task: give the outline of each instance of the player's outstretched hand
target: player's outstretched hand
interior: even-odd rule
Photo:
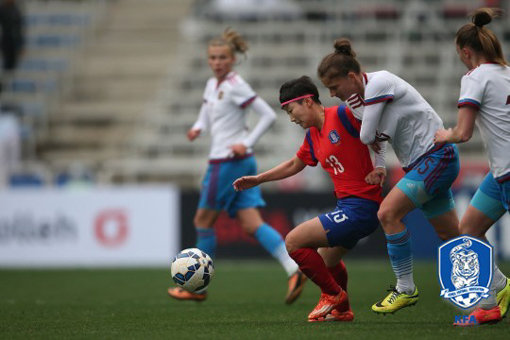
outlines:
[[[369,184],[374,185],[378,185],[382,186],[386,177],[387,173],[386,174],[386,169],[381,167],[378,167],[373,170],[365,177],[365,181]]]
[[[200,135],[201,131],[200,129],[190,129],[187,133],[187,139],[188,137],[189,141],[193,141],[195,139]]]
[[[240,191],[245,190],[251,188],[260,184],[257,178],[257,176],[244,176],[234,181],[233,186],[236,191]]]

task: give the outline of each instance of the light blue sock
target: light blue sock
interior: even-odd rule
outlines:
[[[281,235],[273,228],[269,224],[264,223],[257,229],[254,236],[263,247],[276,259],[280,262],[289,276],[296,272],[298,269],[298,265],[291,259],[286,250],[285,243]]]
[[[387,247],[392,267],[397,279],[397,283],[396,287],[399,292],[403,292],[411,295],[414,292],[415,286],[413,278],[413,260],[411,248],[410,234],[406,227],[404,231],[394,234],[385,234],[387,242]]]
[[[197,234],[197,238],[196,247],[201,250],[208,254],[211,258],[215,258],[216,242],[216,236],[214,228],[208,228],[196,227]]]

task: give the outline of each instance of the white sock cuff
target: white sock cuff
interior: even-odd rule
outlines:
[[[272,254],[275,259],[277,259],[284,268],[287,273],[288,277],[289,276],[293,274],[297,271],[299,267],[289,255],[286,249],[285,244],[283,241],[281,244]]]

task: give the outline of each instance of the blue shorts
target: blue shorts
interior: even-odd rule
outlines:
[[[491,172],[489,172],[486,176],[470,202],[471,205],[479,210],[494,221],[497,221],[505,212],[509,210],[510,202],[510,180],[500,183],[495,180]]]
[[[257,167],[255,159],[251,154],[250,156],[239,159],[230,159],[219,161],[211,160],[205,176],[203,180],[198,208],[227,211],[230,217],[235,217],[238,210],[255,207],[260,207],[265,206],[265,202],[262,197],[259,186],[247,190],[236,192],[233,187],[232,184],[236,179],[243,176],[256,175],[257,171]]]
[[[458,151],[456,145],[450,143],[434,147],[433,149],[422,156],[405,170],[407,174],[397,183],[397,187],[403,191],[414,204],[418,208],[422,210],[427,218],[431,218],[436,217],[451,210],[455,207],[452,193],[450,188],[457,177],[460,169]]]
[[[331,247],[338,246],[348,249],[352,249],[357,243],[361,239],[369,235],[376,230],[379,225],[379,221],[377,216],[377,212],[379,208],[379,203],[371,200],[357,197],[347,197],[338,200],[336,208],[334,211],[317,216],[322,224],[328,238],[328,242]]]

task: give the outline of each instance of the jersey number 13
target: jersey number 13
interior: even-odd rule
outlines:
[[[326,162],[329,166],[333,168],[335,176],[336,175],[344,172],[344,167],[334,155],[330,155],[330,156],[326,158]]]

